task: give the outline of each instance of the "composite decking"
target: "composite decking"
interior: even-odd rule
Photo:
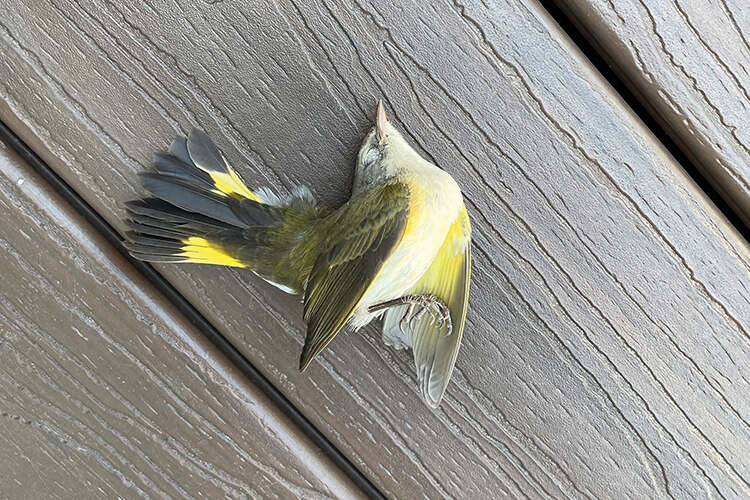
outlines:
[[[122,203],[138,195],[137,173],[148,168],[153,154],[195,125],[205,129],[251,186],[270,185],[281,193],[304,183],[328,206],[347,199],[355,150],[371,122],[377,97],[384,99],[394,122],[420,152],[454,176],[463,188],[473,227],[473,281],[464,343],[442,407],[432,412],[419,399],[410,355],[382,345],[376,324],[356,335],[342,333],[303,375],[295,370],[305,331],[299,302],[245,271],[203,266],[157,266],[157,270],[384,496],[397,498],[578,497],[750,496],[750,248],[736,229],[546,11],[536,1],[409,3],[347,1],[145,2],[9,1],[14,7],[0,11],[0,119],[106,222],[124,231]],[[79,475],[88,489],[158,496],[312,496],[349,496],[353,483],[280,413],[268,427],[258,391],[174,311],[166,298],[87,229],[72,230],[54,217],[76,218],[29,170],[29,181],[50,201],[41,208],[10,173],[28,168],[6,152],[1,189],[4,217],[0,230],[14,278],[2,280],[0,355],[9,378],[0,385],[0,436],[20,452],[0,454],[0,464],[25,488],[37,468],[57,479],[64,497]],[[33,380],[33,391],[15,379],[15,372]],[[718,127],[715,115],[695,119]],[[122,384],[129,395],[107,394]]]

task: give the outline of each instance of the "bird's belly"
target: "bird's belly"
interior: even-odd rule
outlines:
[[[363,298],[362,305],[370,306],[388,300],[402,296],[408,290],[413,287],[426,271],[434,258],[445,237],[445,233],[437,235],[433,234],[411,235],[403,240],[386,261],[375,279]]]

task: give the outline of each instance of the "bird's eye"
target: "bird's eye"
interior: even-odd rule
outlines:
[[[363,159],[363,164],[366,166],[370,166],[376,162],[381,156],[381,150],[377,147],[371,147],[366,153]]]

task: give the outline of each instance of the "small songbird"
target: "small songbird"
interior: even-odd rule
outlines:
[[[412,347],[422,396],[428,405],[437,408],[449,381],[460,346],[466,314],[471,264],[470,223],[459,186],[449,174],[419,156],[387,119],[383,105],[379,101],[375,125],[364,140],[358,154],[352,195],[349,201],[334,211],[317,204],[308,188],[300,186],[283,199],[268,189],[249,190],[206,134],[194,128],[187,138],[178,136],[167,153],[155,155],[155,171],[141,174],[142,184],[154,197],[128,202],[127,248],[134,257],[149,262],[191,262],[247,268],[288,293],[302,294],[307,333],[298,368],[303,371],[347,323],[356,330],[383,315],[383,342],[398,349]]]

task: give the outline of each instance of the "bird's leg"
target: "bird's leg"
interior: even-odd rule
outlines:
[[[431,294],[410,294],[394,299],[386,301],[373,305],[368,308],[369,312],[374,312],[393,307],[404,305],[409,306],[399,322],[399,327],[402,333],[405,333],[405,324],[413,328],[413,322],[419,319],[428,311],[437,322],[439,326],[446,324],[449,336],[452,331],[452,324],[450,316],[450,311],[444,302],[436,296]],[[416,307],[420,308],[415,313]]]

